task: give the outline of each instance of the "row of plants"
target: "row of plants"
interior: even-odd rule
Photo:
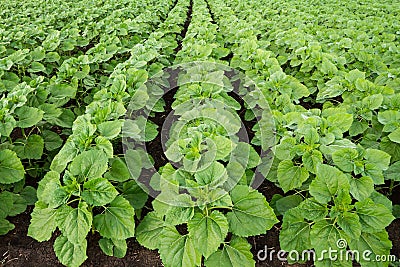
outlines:
[[[332,64],[327,58],[339,57],[332,48],[330,40],[322,39],[329,43],[329,51],[310,51],[304,44],[314,48],[319,47],[313,37],[305,38],[286,32],[280,36],[286,40],[290,39],[298,46],[291,52],[289,43],[280,41],[272,29],[262,31],[264,36],[257,42],[262,49],[269,49],[287,74],[290,73],[304,84],[310,84],[297,73],[311,73],[312,78],[318,77],[318,91],[313,90],[313,86],[308,86],[310,93],[299,96],[308,102],[308,109],[286,90],[290,76],[279,70],[259,84],[270,103],[277,127],[277,143],[274,163],[267,178],[281,187],[287,195],[275,195],[272,201],[278,205],[276,213],[284,215],[280,238],[281,248],[287,251],[295,250],[301,252],[313,248],[319,256],[326,247],[337,248],[336,242],[341,239],[347,240],[349,247],[340,248],[361,251],[370,250],[375,255],[386,255],[390,253],[391,243],[385,229],[393,220],[391,200],[379,192],[385,180],[389,180],[389,197],[398,178],[397,130],[399,126],[394,126],[399,106],[396,102],[398,96],[396,84],[398,80],[394,74],[388,83],[379,83],[379,76],[388,76],[388,72],[380,72],[372,67],[364,72],[357,69],[357,64],[342,59],[342,69]],[[281,53],[275,51],[274,43],[279,44],[289,55],[289,61],[295,55],[294,50],[301,50],[311,56],[302,56],[302,61],[297,71],[291,71]],[[232,1],[237,13],[250,21],[250,30],[257,14],[247,17],[247,10],[260,10],[263,14],[267,9],[256,9],[261,3]],[[342,74],[344,78],[339,82],[343,89],[326,95],[323,83],[330,86]],[[330,263],[336,266],[352,266],[352,261],[332,262],[327,258],[320,262],[316,262],[315,266],[325,266]],[[275,25],[281,20],[292,26],[297,17],[290,17],[290,12],[286,18],[276,17]],[[371,263],[361,259],[362,266],[386,266],[390,263]],[[213,11],[223,17],[230,12],[218,6]],[[392,73],[396,73],[394,61],[387,65],[380,61]],[[282,96],[286,98],[285,108],[279,105],[279,100]],[[316,60],[317,64],[307,70],[309,60]],[[293,27],[288,25],[288,31],[293,31]],[[334,98],[339,95],[342,99],[338,101]],[[229,22],[241,20],[235,17]],[[290,62],[291,67],[298,66]],[[298,4],[303,9],[303,2]],[[245,9],[242,5],[250,4]],[[282,95],[276,97],[277,92]],[[298,88],[292,85],[292,89]]]
[[[135,236],[140,244],[150,249],[157,249],[165,266],[255,266],[255,261],[247,237],[263,234],[281,220],[280,245],[283,250],[303,252],[310,249],[326,257],[315,266],[353,266],[351,261],[332,261],[323,251],[330,247],[342,250],[372,251],[372,255],[388,255],[392,246],[385,229],[398,215],[398,205],[393,206],[389,199],[399,180],[399,74],[397,5],[388,3],[333,3],[316,6],[314,2],[233,0],[226,3],[214,0],[112,1],[95,0],[83,4],[72,1],[52,5],[44,20],[40,14],[30,18],[31,26],[22,26],[32,12],[43,13],[46,7],[39,3],[37,8],[31,3],[2,3],[6,8],[20,11],[20,17],[7,15],[0,19],[10,27],[0,32],[0,72],[2,97],[0,101],[0,234],[5,234],[14,227],[6,218],[25,211],[27,205],[35,203],[28,235],[41,242],[49,240],[58,228],[53,248],[61,264],[79,267],[86,259],[87,235],[96,233],[100,234],[99,246],[105,254],[123,258],[127,250],[126,240]],[[274,195],[270,204],[257,189],[265,177],[284,192]],[[152,151],[146,152],[147,144],[159,140],[169,163],[165,163]],[[361,266],[388,266],[389,262],[372,262],[359,259]],[[160,130],[155,122],[162,113],[166,120]],[[165,95],[175,91],[172,104],[165,103]],[[337,240],[345,240],[349,247],[338,247]],[[253,129],[246,133],[243,123]],[[57,13],[62,14],[63,20],[57,20]],[[72,22],[77,13],[83,15]]]
[[[133,121],[122,130],[126,109],[132,96],[136,94],[140,96],[141,100],[146,99],[143,85],[150,73],[162,68],[177,46],[177,36],[182,30],[189,1],[178,1],[165,20],[142,44],[138,44],[132,48],[130,58],[116,66],[109,78],[107,86],[93,95],[93,100],[85,109],[85,113],[77,117],[73,124],[71,134],[51,163],[50,170],[40,182],[37,193],[38,199],[33,210],[31,223],[27,234],[39,241],[49,240],[57,228],[62,232],[54,241],[54,250],[61,263],[68,266],[79,266],[86,260],[87,234],[97,232],[103,237],[99,241],[99,246],[105,254],[123,258],[127,249],[126,239],[133,237],[135,233],[135,216],[140,217],[140,211],[146,202],[148,197],[133,179],[141,173],[142,165],[127,166],[120,149],[121,136],[135,134],[136,138],[150,141],[158,134],[154,125],[142,120]],[[132,151],[127,151],[128,162],[135,161],[141,162],[141,157],[146,157],[144,151]]]
[[[4,41],[2,62],[11,62],[0,68],[1,83],[3,87],[0,102],[0,119],[2,123],[0,129],[0,138],[1,172],[0,184],[2,205],[0,214],[1,222],[0,233],[5,234],[15,227],[5,218],[17,215],[25,210],[27,205],[33,205],[37,199],[35,190],[37,181],[43,178],[57,152],[74,129],[73,123],[76,118],[84,112],[85,103],[90,103],[97,91],[106,86],[107,70],[111,65],[119,62],[113,55],[124,47],[120,47],[105,58],[96,56],[100,53],[92,53],[89,49],[85,55],[82,51],[75,55],[67,55],[62,51],[60,35],[69,32],[69,26],[64,23],[64,27],[60,31],[57,38],[47,36],[40,47],[31,48],[30,40],[20,39],[8,42],[7,31],[2,32]],[[143,36],[162,19],[163,15],[168,13],[173,3],[169,0],[155,5],[149,2],[155,11],[160,10],[159,15],[153,24],[143,28]],[[32,71],[28,67],[36,62],[41,62],[47,66],[53,64],[51,73]],[[115,41],[116,35],[106,31],[103,25],[96,34],[102,39],[106,36]],[[118,15],[118,7],[120,3],[114,2],[110,8],[115,9],[111,16],[108,12],[103,14],[108,21]],[[26,17],[35,7],[22,5],[13,9],[21,11]],[[144,24],[143,17],[137,16],[131,23],[139,25]],[[100,140],[102,146],[112,150],[112,145],[105,139]],[[105,40],[93,46],[111,47],[105,44],[110,41]],[[133,15],[128,13],[129,10],[122,9],[125,13],[133,18]],[[92,13],[91,19],[97,18],[96,13]],[[58,9],[59,5],[55,4],[51,8]],[[41,24],[40,16],[35,22]],[[121,106],[116,105],[116,109],[121,110]],[[84,29],[79,33],[84,35]],[[103,20],[99,18],[100,25]],[[83,6],[88,9],[88,4]]]

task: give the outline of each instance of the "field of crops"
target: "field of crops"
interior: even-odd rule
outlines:
[[[400,13],[400,2],[392,0],[333,1],[327,0],[122,0],[0,1],[0,266],[97,266],[236,267],[259,266],[375,267],[400,266]]]

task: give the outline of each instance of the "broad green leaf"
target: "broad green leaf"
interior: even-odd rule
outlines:
[[[342,170],[346,172],[352,172],[354,168],[355,161],[358,157],[358,153],[357,150],[350,148],[344,148],[333,152],[332,157],[333,160],[336,166],[340,168]]]
[[[32,62],[30,68],[27,70],[32,73],[42,72],[46,71],[46,69],[44,65],[38,62]]]
[[[0,203],[2,203],[2,205],[0,205],[0,218],[5,218],[10,215],[9,214],[13,207],[14,197],[15,196],[11,193],[12,192],[4,191],[0,193]]]
[[[103,237],[120,240],[129,238],[134,236],[135,230],[135,224],[134,217],[135,213],[133,208],[126,199],[121,196],[117,196],[106,208],[105,212],[94,217],[93,223],[95,227]]]
[[[289,138],[282,138],[279,145],[276,146],[276,157],[281,160],[287,160],[292,159],[295,155],[292,150],[293,150],[293,148],[296,144],[296,139],[292,137],[287,137]]]
[[[340,190],[344,190],[349,191],[350,187],[349,182],[346,176],[339,170],[333,167],[326,165],[319,165],[317,169],[316,178],[312,182],[309,187],[310,193],[316,200],[322,204],[327,204]]]
[[[124,161],[120,158],[115,158],[111,160],[111,167],[109,171],[104,175],[104,177],[111,181],[124,182],[130,179],[130,173],[128,168]]]
[[[6,193],[10,195],[9,197],[13,199],[12,205],[10,210],[8,214],[10,216],[15,216],[25,211],[27,206],[26,200],[19,194],[13,193],[6,191],[5,190],[2,194]]]
[[[381,193],[377,192],[378,191],[373,191],[369,198],[376,204],[380,204],[384,206],[389,210],[392,210],[393,206],[392,201],[386,196]]]
[[[139,151],[130,149],[125,152],[125,160],[130,173],[133,179],[137,179],[140,175],[142,171],[142,158]]]
[[[116,240],[105,238],[103,238],[99,240],[99,245],[101,249],[106,255],[110,256],[114,256],[118,258],[123,258],[126,254],[127,249],[127,245],[126,240]]]
[[[97,127],[98,130],[101,135],[102,136],[108,139],[113,139],[118,136],[118,135],[121,131],[122,125],[123,125],[123,121],[108,121],[100,124]]]
[[[377,168],[382,171],[387,169],[389,167],[391,156],[387,153],[383,151],[376,149],[367,149],[364,157],[368,163],[372,164],[373,165]]]
[[[295,166],[291,160],[285,160],[281,162],[280,161],[277,172],[278,180],[280,185],[284,191],[285,192],[289,191],[293,189],[298,188],[307,180],[309,176],[309,172],[304,167],[300,166]]]
[[[323,163],[323,156],[321,152],[317,150],[311,150],[313,151],[308,151],[303,154],[302,159],[304,165],[307,170],[312,173],[315,174],[318,165]]]
[[[369,233],[363,232],[358,240],[354,239],[350,241],[349,246],[352,251],[359,251],[361,255],[360,254],[359,261],[363,267],[387,267],[389,264],[389,262],[381,262],[375,261],[377,255],[390,255],[390,249],[392,248],[392,244],[388,237],[388,232],[384,231],[380,231],[373,233]],[[363,256],[361,252],[365,254]]]
[[[203,185],[216,186],[223,184],[227,179],[227,172],[225,168],[221,163],[217,162],[212,162],[208,167],[203,170],[196,172],[194,176],[199,185]]]
[[[312,227],[310,234],[311,244],[315,250],[316,254],[325,259],[329,259],[329,253],[322,253],[324,250],[329,251],[329,248],[340,251],[337,253],[343,253],[347,250],[347,246],[342,248],[338,241],[341,240],[346,240],[347,242],[347,237],[344,232],[336,228],[335,224],[330,223],[324,219],[315,223]]]
[[[88,205],[84,202],[80,202],[77,208],[73,208],[67,205],[61,206],[57,211],[56,222],[62,233],[64,237],[68,238],[69,242],[74,244],[78,244],[83,243],[92,225],[92,214],[88,210]]]
[[[121,195],[130,202],[131,206],[136,210],[143,208],[148,198],[148,194],[145,192],[143,190],[135,181],[131,180],[123,183],[121,191]]]
[[[189,234],[192,238],[195,246],[202,255],[207,258],[213,253],[217,250],[220,245],[225,239],[226,235],[227,235],[229,226],[226,218],[221,212],[217,211],[213,211],[210,215],[204,215],[201,213],[196,213],[194,217],[188,222],[188,228]]]
[[[15,228],[14,224],[11,223],[7,220],[3,218],[0,218],[0,236],[3,235],[7,234],[7,233]]]
[[[260,193],[244,185],[238,185],[230,192],[233,204],[232,212],[230,212],[226,215],[228,219],[230,230],[236,235],[244,237],[254,235],[263,234],[278,222],[272,208],[268,204],[264,196]]]
[[[398,129],[394,131],[388,135],[389,139],[393,142],[400,143],[400,129]]]
[[[162,240],[159,238],[161,233],[166,226],[165,223],[160,216],[158,216],[156,212],[149,212],[144,218],[138,226],[136,230],[136,238],[141,245],[149,249],[155,249],[159,247]]]
[[[113,145],[109,140],[102,136],[98,136],[95,140],[96,143],[95,150],[103,151],[108,158],[112,158],[114,153],[113,150]]]
[[[24,177],[24,172],[25,174],[24,168],[20,160],[17,156],[16,153],[8,149],[4,149],[6,150],[0,150],[0,184],[8,184],[15,183],[23,179]]]
[[[297,210],[300,210],[303,217],[308,220],[315,221],[322,219],[326,217],[328,213],[328,209],[326,203],[325,205],[317,202],[314,198],[307,198],[299,205]]]
[[[275,202],[276,210],[280,213],[278,214],[284,215],[286,211],[290,210],[290,209],[295,207],[299,205],[303,200],[303,198],[299,195],[288,195],[290,196],[286,196],[279,199]]]
[[[350,181],[350,192],[352,196],[356,199],[360,201],[362,201],[369,197],[374,190],[374,182],[370,177],[364,176],[360,178],[351,178]]]
[[[337,223],[346,234],[352,239],[357,239],[359,238],[361,234],[362,228],[358,215],[354,213],[348,212],[343,212],[343,213],[339,215]]]
[[[46,241],[50,239],[57,226],[56,219],[57,214],[56,209],[48,208],[46,204],[40,201],[35,204],[35,207],[32,212],[31,217],[30,224],[28,229],[28,233],[27,235],[31,237],[40,242]]]
[[[34,134],[26,138],[28,139],[20,142],[24,144],[16,146],[15,145],[14,149],[17,153],[18,156],[22,159],[39,159],[42,157],[43,153],[44,145],[44,141],[41,136]]]
[[[374,233],[378,232],[386,227],[395,219],[392,214],[391,210],[387,209],[384,205],[375,203],[370,199],[366,199],[361,202],[357,202],[355,205],[357,214],[359,216],[362,227],[363,232]]]
[[[183,236],[178,233],[176,229],[171,227],[166,227],[161,233],[159,238],[163,241],[160,244],[159,250],[160,256],[163,262],[164,266],[169,267],[177,267],[196,266],[200,266],[201,262],[201,255],[198,251],[194,243],[192,238],[188,235]]]
[[[54,157],[50,167],[50,170],[60,173],[64,171],[68,163],[73,160],[78,153],[78,150],[74,142],[68,140],[61,149],[58,154]]]
[[[311,225],[304,220],[303,213],[302,209],[298,207],[290,210],[285,213],[283,220],[282,229],[279,236],[280,244],[281,248],[286,251],[296,250],[300,252],[304,250],[312,249],[310,238]],[[311,217],[316,217],[315,215]]]
[[[166,211],[165,216],[165,220],[168,224],[173,225],[178,225],[186,223],[190,220],[191,220],[194,215],[194,209],[195,208],[191,207],[170,206],[170,208]],[[186,198],[183,196],[187,196],[187,199],[191,197],[187,195],[182,195],[182,199]]]
[[[70,170],[73,175],[78,176],[82,176],[88,180],[101,177],[106,171],[108,167],[108,159],[104,152],[97,150],[91,150],[87,151],[83,151],[80,155],[76,156],[70,165]]]
[[[400,181],[400,161],[398,161],[394,163],[384,172],[385,178],[389,180]]]
[[[342,133],[348,131],[350,128],[353,122],[353,116],[352,114],[342,113],[337,113],[337,114],[330,116],[327,118],[327,122],[330,127],[334,127],[340,130]]]
[[[83,186],[83,191],[81,195],[83,200],[89,204],[95,206],[102,206],[107,204],[111,202],[118,195],[118,191],[115,188],[107,179],[103,178],[95,178],[85,182]]]
[[[52,131],[46,130],[42,131],[44,142],[45,147],[48,151],[52,151],[62,146],[63,142],[63,141],[60,136],[56,133]]]
[[[87,258],[86,254],[87,244],[86,239],[83,239],[82,242],[75,244],[69,241],[67,237],[62,235],[57,237],[53,245],[56,256],[63,265],[73,267],[77,267],[81,265]]]
[[[240,141],[232,152],[231,159],[232,160],[239,162],[243,167],[248,168],[253,168],[258,166],[260,162],[260,158],[258,154],[252,146],[248,144]]]
[[[27,128],[33,126],[42,120],[44,112],[43,111],[33,107],[23,106],[15,110],[15,113],[18,117],[17,126],[21,128]]]
[[[251,267],[255,266],[255,262],[252,254],[250,250],[251,246],[246,239],[239,237],[234,236],[228,244],[224,244],[223,249],[218,251],[213,254],[207,259],[205,260],[204,265],[207,267]]]
[[[216,156],[216,160],[220,160],[223,159],[229,155],[236,146],[236,144],[234,143],[229,139],[225,137],[217,135],[218,136],[214,136],[211,138],[215,143],[217,151]]]

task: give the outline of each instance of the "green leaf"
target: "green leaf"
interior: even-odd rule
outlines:
[[[120,182],[124,182],[130,179],[130,174],[128,168],[125,163],[121,158],[115,158],[110,161],[111,162],[111,166],[110,170],[103,176],[109,180]]]
[[[34,73],[38,72],[42,72],[46,71],[46,69],[44,65],[38,62],[32,62],[30,68],[28,70],[29,72]]]
[[[87,244],[86,239],[83,239],[81,243],[75,244],[70,242],[67,237],[60,235],[62,236],[57,237],[53,245],[56,256],[63,265],[73,267],[77,267],[81,265],[87,258],[86,254]]]
[[[213,211],[212,213],[206,216],[201,213],[196,213],[194,217],[188,222],[188,228],[189,234],[192,238],[195,246],[202,255],[207,258],[213,253],[217,250],[220,245],[225,239],[226,235],[227,235],[229,226],[226,218],[221,212],[217,211]]]
[[[103,237],[120,240],[129,238],[134,236],[135,230],[134,217],[135,213],[133,208],[126,199],[121,196],[117,196],[106,208],[105,212],[94,217],[93,223],[95,227]]]
[[[400,128],[399,128],[388,135],[389,139],[393,142],[400,143]]]
[[[11,223],[7,220],[3,218],[0,218],[0,236],[3,235],[7,234],[7,233],[15,228],[14,224]]]
[[[201,254],[197,250],[192,238],[187,235],[183,236],[179,234],[175,228],[170,227],[163,229],[159,238],[163,241],[160,243],[159,252],[164,266],[169,267],[177,267],[196,266],[200,266],[201,262]]]
[[[228,244],[224,244],[223,249],[218,251],[213,254],[207,259],[206,259],[204,263],[206,267],[251,267],[255,266],[255,262],[252,254],[250,250],[251,246],[246,239],[234,236]]]
[[[384,172],[385,178],[389,180],[400,181],[400,161],[398,161],[394,163]]]
[[[303,167],[299,166],[294,166],[293,162],[290,160],[285,160],[279,163],[277,174],[278,178],[278,180],[280,185],[284,191],[285,192],[287,192],[293,189],[298,188],[308,179],[309,175],[308,171]]]
[[[133,179],[137,179],[140,175],[142,171],[142,158],[139,151],[130,149],[125,152],[125,158],[127,166],[131,175]]]
[[[295,250],[300,252],[312,248],[310,238],[311,225],[304,220],[303,214],[303,210],[298,207],[290,210],[286,212],[283,218],[282,229],[279,236],[280,244],[282,250],[288,251]],[[312,217],[317,217],[313,215]]]
[[[315,221],[322,219],[326,217],[328,213],[328,209],[326,203],[325,205],[317,202],[314,198],[307,198],[299,205],[298,209],[301,210],[302,217],[303,217],[308,220]]]
[[[392,248],[392,244],[388,237],[388,233],[385,231],[378,231],[380,232],[370,233],[363,232],[358,240],[356,239],[351,240],[349,246],[352,251],[364,252],[364,258],[362,255],[358,258],[363,267],[387,267],[389,264],[389,262],[379,262],[375,261],[377,255],[390,255],[390,249]]]
[[[353,116],[352,114],[342,113],[339,113],[332,115],[327,118],[327,122],[330,127],[333,127],[339,129],[342,133],[348,131],[350,128],[353,122]]]
[[[20,194],[24,199],[27,205],[34,205],[37,200],[37,193],[35,188],[31,186],[26,186],[21,192]]]
[[[129,201],[131,205],[135,210],[143,208],[148,198],[148,194],[145,192],[143,190],[136,182],[132,180],[133,181],[128,181],[123,183],[122,191],[121,193],[123,197]]]
[[[234,205],[231,212],[226,215],[228,219],[230,230],[236,235],[245,237],[253,235],[263,234],[278,222],[272,208],[268,204],[264,196],[260,193],[244,185],[237,185],[230,193]]]
[[[343,149],[337,150],[332,154],[332,158],[336,166],[338,167],[342,170],[346,172],[352,172],[354,168],[355,161],[358,157],[358,153],[357,150],[350,148],[345,148]]]
[[[227,172],[225,168],[221,163],[217,162],[212,162],[208,167],[203,170],[197,171],[194,176],[199,185],[203,185],[216,186],[223,184],[227,179]]]
[[[211,138],[215,143],[217,151],[215,160],[219,160],[223,159],[229,155],[236,146],[231,140],[225,137],[217,135],[218,136],[214,136]]]
[[[308,151],[303,154],[302,159],[304,165],[307,170],[312,173],[315,174],[318,165],[323,163],[323,156],[321,152],[317,150],[311,150],[313,151]]]
[[[121,131],[122,125],[123,125],[123,121],[109,121],[99,124],[97,127],[98,130],[101,135],[102,136],[108,139],[112,139],[116,138]]]
[[[368,163],[372,164],[373,165],[378,169],[382,171],[388,169],[390,162],[390,160],[391,156],[387,153],[383,151],[376,149],[368,149],[365,151],[365,155],[364,157]]]
[[[44,141],[41,136],[34,134],[30,136],[29,136],[26,141],[22,141],[23,145],[19,145],[14,147],[14,149],[17,153],[20,158],[23,159],[39,159],[42,157],[43,153],[44,145]]]
[[[355,205],[358,216],[359,216],[363,231],[364,232],[373,233],[378,232],[386,227],[395,219],[391,211],[381,204],[376,204],[370,199],[366,199],[361,202],[357,202]]]
[[[70,170],[73,175],[77,176],[79,175],[84,177],[89,180],[94,178],[98,178],[102,176],[106,171],[108,167],[108,159],[104,152],[97,150],[90,150],[88,151],[83,151],[80,155],[76,156],[70,165]]]
[[[352,239],[357,239],[359,238],[361,234],[362,228],[358,215],[354,213],[348,212],[343,212],[343,213],[339,215],[337,223],[348,236]]]
[[[88,210],[88,205],[84,202],[80,202],[77,208],[73,208],[67,205],[61,206],[57,211],[57,216],[56,218],[57,224],[61,231],[64,237],[68,238],[69,242],[74,244],[78,244],[82,243],[85,239],[92,225],[92,214]]]
[[[370,177],[364,176],[365,177],[357,178],[359,179],[355,178],[350,179],[350,192],[354,198],[360,201],[362,201],[369,197],[374,190],[374,182]]]
[[[347,240],[346,235],[333,224],[329,223],[327,220],[323,219],[315,223],[312,228],[310,234],[311,244],[315,250],[317,256],[318,254],[325,259],[329,259],[329,253],[323,253],[324,250],[328,251],[329,248],[334,249],[340,251],[337,253],[343,253],[346,251],[346,247],[338,247],[338,241],[344,239],[342,240]]]
[[[52,131],[46,130],[42,131],[44,142],[45,147],[48,151],[52,151],[62,146],[63,142],[63,141],[60,136],[56,133]]]
[[[30,223],[27,235],[31,237],[40,242],[46,241],[50,239],[57,226],[56,219],[57,214],[56,209],[48,208],[46,204],[40,201],[35,204],[35,208],[32,210]]]
[[[20,160],[17,156],[16,153],[8,149],[4,149],[6,150],[0,150],[0,184],[8,184],[15,183],[23,179],[24,177],[24,172],[25,174],[24,168]]]
[[[23,106],[15,110],[15,113],[18,117],[17,126],[21,128],[27,128],[35,125],[42,120],[44,113],[43,111],[33,107]]]
[[[149,249],[157,249],[162,241],[159,237],[161,233],[166,227],[165,223],[160,216],[158,216],[156,212],[149,212],[144,218],[138,226],[136,230],[136,238],[141,245]]]
[[[126,240],[116,240],[105,238],[103,238],[99,240],[99,245],[101,249],[106,255],[110,256],[114,256],[118,258],[123,258],[126,254],[127,249],[127,245]]]
[[[95,178],[85,182],[83,186],[82,199],[91,205],[96,206],[102,206],[107,204],[111,202],[118,194],[118,192],[115,188],[107,179],[103,178]]]
[[[365,109],[366,108],[372,110],[378,109],[382,104],[383,100],[383,98],[382,94],[373,94],[375,95],[370,95],[366,97],[362,100],[362,103]]]
[[[319,165],[317,169],[316,178],[312,182],[309,187],[310,193],[319,202],[323,204],[327,204],[331,199],[334,196],[341,190],[349,191],[350,187],[349,182],[346,176],[339,170],[333,167],[326,165]]]
[[[290,196],[283,197],[276,201],[276,210],[280,213],[278,214],[284,215],[286,211],[290,210],[290,209],[295,207],[299,205],[303,200],[303,198],[299,195],[288,195]]]
[[[69,162],[73,160],[78,153],[78,150],[73,141],[67,141],[56,156],[54,157],[52,162],[50,168],[51,171],[55,171],[59,173],[63,172]]]
[[[186,223],[190,220],[191,220],[194,215],[194,211],[193,207],[170,206],[166,213],[165,214],[165,220],[168,224],[175,225]],[[189,195],[182,195],[182,200],[186,199],[185,198],[185,196],[187,196],[187,199],[191,200]]]

